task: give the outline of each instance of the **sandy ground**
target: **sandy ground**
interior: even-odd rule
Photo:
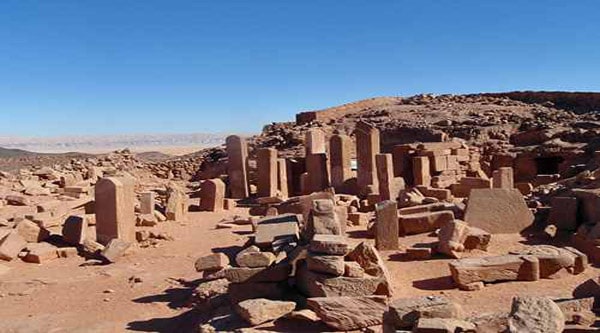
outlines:
[[[164,241],[156,248],[137,248],[118,263],[104,266],[81,266],[85,261],[81,257],[54,260],[40,265],[14,261],[2,264],[11,268],[9,272],[0,276],[0,332],[191,332],[199,315],[185,306],[194,288],[179,281],[193,281],[201,276],[192,267],[196,258],[214,251],[235,254],[251,235],[250,226],[241,226],[234,229],[215,229],[216,223],[225,216],[246,212],[239,208],[236,212],[218,213],[191,212],[186,223],[167,222],[159,224],[158,229],[166,231],[175,237],[175,241]],[[585,280],[599,275],[599,268],[589,267],[582,275],[565,275],[558,279],[533,282],[513,282],[488,285],[481,291],[465,292],[453,288],[448,267],[449,259],[440,258],[424,261],[406,261],[402,249],[414,244],[435,242],[436,238],[425,235],[401,237],[402,250],[382,252],[392,275],[396,298],[430,295],[444,295],[459,302],[468,313],[477,313],[509,310],[512,297],[516,295],[543,295],[569,298],[573,289]],[[495,235],[489,252],[470,253],[471,256],[504,254],[509,250],[525,246],[525,240],[518,235]],[[348,233],[352,242],[364,241],[364,227],[352,227]],[[141,282],[133,282],[137,277]]]

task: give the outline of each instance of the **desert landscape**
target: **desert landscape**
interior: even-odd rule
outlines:
[[[372,98],[321,110],[299,112],[293,121],[266,124],[258,135],[218,135],[206,137],[193,151],[187,145],[152,145],[145,153],[147,140],[108,153],[73,149],[67,152],[32,152],[13,145],[0,152],[0,332],[499,332],[598,332],[597,299],[600,295],[600,223],[600,94],[557,92],[512,92],[462,95],[422,95]]]

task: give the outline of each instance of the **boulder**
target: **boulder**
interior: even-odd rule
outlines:
[[[561,310],[549,297],[514,297],[508,321],[508,332],[513,333],[529,332],[532,333],[559,333],[563,332],[565,319]]]

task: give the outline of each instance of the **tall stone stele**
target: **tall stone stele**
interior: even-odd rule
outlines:
[[[102,244],[107,244],[111,239],[118,238],[127,242],[135,242],[135,203],[134,184],[132,179],[121,177],[107,177],[99,180],[95,187],[95,205],[97,241]]]
[[[356,139],[357,165],[357,181],[360,194],[367,194],[370,186],[373,189],[378,189],[378,182],[376,172],[376,162],[375,157],[380,151],[380,134],[378,129],[371,125],[363,121],[357,123],[355,131]]]
[[[337,134],[330,137],[330,154],[331,176],[331,184],[336,190],[341,192],[345,183],[353,177],[351,166],[352,142],[350,136]]]
[[[257,189],[259,197],[275,197],[277,193],[278,174],[277,169],[277,150],[273,148],[262,148],[257,151],[257,164],[258,180]]]
[[[236,135],[231,135],[226,138],[226,147],[228,158],[227,170],[229,187],[229,194],[232,199],[242,199],[249,196],[249,189],[247,171],[247,157],[248,153],[247,148],[247,144],[244,138]]]

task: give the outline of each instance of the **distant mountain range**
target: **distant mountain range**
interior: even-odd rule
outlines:
[[[202,148],[224,144],[227,134],[221,133],[189,133],[187,134],[128,134],[118,135],[84,136],[42,137],[0,137],[0,147],[8,149],[20,149],[34,152],[47,153],[82,152],[102,152],[120,149],[129,148],[133,150],[151,150],[152,148],[169,147],[195,147]]]

